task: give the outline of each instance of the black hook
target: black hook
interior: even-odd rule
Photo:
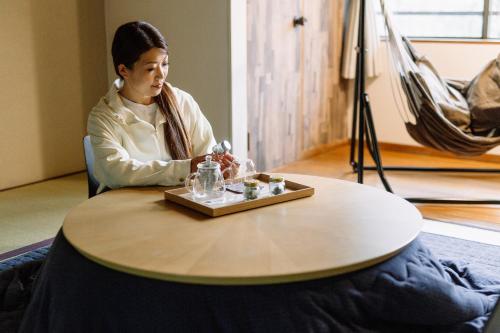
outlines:
[[[296,27],[299,25],[304,26],[304,25],[307,21],[308,20],[304,17],[302,16],[299,17],[297,16],[293,18],[293,26]]]

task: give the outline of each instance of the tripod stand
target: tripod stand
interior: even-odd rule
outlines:
[[[358,183],[363,183],[364,170],[376,170],[381,181],[387,192],[394,193],[388,181],[385,176],[385,171],[435,172],[457,172],[480,173],[500,173],[500,169],[457,168],[408,167],[384,167],[382,163],[380,151],[375,129],[369,96],[366,92],[365,71],[365,30],[366,8],[366,0],[360,0],[357,49],[355,86],[350,148],[350,163],[357,175],[357,179]],[[409,202],[418,203],[461,204],[500,204],[500,200],[496,199],[477,199],[473,200],[465,199],[447,199],[425,198],[406,198]],[[375,164],[374,167],[364,165],[364,154],[365,142],[369,152]],[[358,139],[357,152],[357,161],[356,158],[356,139]]]

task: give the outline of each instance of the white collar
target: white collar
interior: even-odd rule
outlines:
[[[109,108],[114,114],[116,119],[120,119],[123,123],[128,124],[134,123],[139,121],[139,119],[132,111],[125,107],[122,100],[119,95],[119,90],[123,87],[124,81],[120,77],[114,81],[104,99]],[[157,112],[156,117],[156,126],[157,126],[166,122],[166,118],[161,112]]]

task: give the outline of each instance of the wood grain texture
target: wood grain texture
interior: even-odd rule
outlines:
[[[440,151],[429,147],[419,146],[413,146],[401,144],[382,142],[378,143],[382,149],[389,151],[409,153],[420,155],[425,155],[430,158],[431,156],[435,156],[445,158],[451,158],[457,161],[458,164],[460,160],[469,160],[479,162],[484,162],[497,163],[497,168],[500,168],[500,155],[492,154],[485,154],[478,156],[464,156],[462,155],[458,156],[450,152]]]
[[[76,249],[89,258],[111,268],[137,275],[166,280],[207,284],[249,284],[278,283],[305,280],[335,275],[364,268],[384,260],[398,252],[418,235],[422,224],[421,216],[414,206],[395,196],[368,186],[337,180],[311,176],[285,174],[286,179],[316,188],[314,196],[216,218],[209,217],[163,200],[163,188],[132,188],[116,190],[104,193],[84,202],[69,213],[64,222],[63,229],[65,236]]]
[[[342,38],[341,30],[343,19],[338,14],[343,12],[342,1],[320,0],[303,1],[303,12],[308,21],[302,30],[303,36],[301,47],[304,64],[303,68],[302,113],[302,124],[301,133],[302,140],[299,147],[299,154],[318,146],[339,141],[346,138],[345,119],[345,92],[342,88],[340,77],[340,52],[342,48],[341,42]]]
[[[498,199],[500,195],[500,174],[431,173],[417,172],[387,172],[386,176],[396,194],[404,197],[411,196],[445,198],[470,198],[474,199],[487,198]],[[500,205],[440,205],[422,204],[417,206],[425,218],[462,224],[500,231]],[[349,145],[335,147],[327,152],[277,168],[273,171],[280,172],[299,173],[343,179],[355,182],[357,178],[348,162],[349,156]],[[499,162],[477,161],[469,159],[458,158],[437,153],[433,155],[415,153],[413,147],[408,147],[408,152],[404,152],[404,147],[398,145],[396,151],[390,150],[391,145],[382,144],[382,160],[385,166],[393,165],[406,166],[492,168],[500,168]],[[367,171],[364,176],[365,184],[384,189],[375,171]],[[367,155],[367,164],[371,163]]]
[[[248,51],[248,124],[250,136],[250,156],[256,163],[259,170],[265,170],[269,167],[296,160],[297,156],[297,124],[300,107],[299,103],[301,74],[300,73],[300,30],[293,27],[292,18],[300,13],[300,2],[296,0],[269,1],[265,0],[249,0],[247,4],[248,12],[247,17]]]
[[[309,1],[289,0],[274,1],[258,0],[249,0],[247,4],[248,12],[248,123],[250,136],[249,157],[255,160],[259,170],[265,170],[294,161],[310,153],[319,147],[345,140],[346,136],[346,83],[340,80],[340,63],[344,1],[314,0]],[[294,16],[305,16],[307,21],[303,27],[293,27]]]

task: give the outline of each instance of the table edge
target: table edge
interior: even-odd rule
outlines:
[[[164,273],[132,268],[128,266],[120,265],[99,258],[90,254],[76,246],[64,235],[67,240],[77,251],[81,255],[93,262],[101,265],[109,269],[115,270],[120,272],[137,276],[170,282],[206,285],[225,285],[229,286],[248,285],[260,285],[279,284],[297,282],[301,282],[318,279],[331,277],[354,272],[376,265],[389,259],[401,252],[405,249],[417,238],[421,231],[421,228],[415,235],[408,240],[399,248],[389,253],[363,262],[331,269],[292,274],[246,277],[224,277],[202,276],[190,276]],[[64,225],[63,227],[63,235],[64,233]]]

